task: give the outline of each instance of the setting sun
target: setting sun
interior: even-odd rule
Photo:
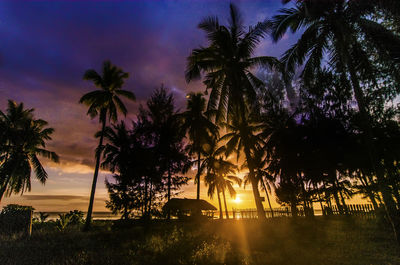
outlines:
[[[234,200],[235,204],[236,202],[237,204],[242,202],[242,198],[241,200],[240,196],[236,196],[236,198]]]

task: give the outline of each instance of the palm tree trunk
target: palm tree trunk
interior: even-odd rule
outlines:
[[[4,194],[7,189],[8,184],[11,178],[12,177],[8,176],[5,182],[1,187],[0,192],[0,205],[2,200]]]
[[[384,203],[384,207],[390,223],[391,223],[392,229],[398,244],[400,244],[400,216],[399,211],[388,186],[385,179],[384,173],[381,166],[379,161],[374,157],[373,136],[371,123],[369,114],[368,114],[362,89],[360,87],[354,66],[350,56],[349,55],[347,62],[354,93],[358,106],[361,117],[364,123],[365,137],[366,145],[367,149],[372,165],[377,177],[377,181]]]
[[[372,203],[375,211],[376,209],[377,211],[378,207],[376,200],[368,182],[368,181],[364,174],[360,172],[358,175],[359,178],[366,191],[367,195]]]
[[[4,194],[7,188],[9,182],[11,178],[11,174],[9,174],[6,178],[5,184],[4,182],[0,189],[0,204],[1,206],[1,202]],[[5,160],[3,164],[3,166],[6,162],[7,164],[9,152],[8,149],[5,155]],[[8,147],[7,150],[9,147],[8,145]]]
[[[88,210],[85,225],[83,229],[84,231],[88,231],[90,228],[92,215],[94,199],[96,187],[98,176],[100,164],[101,154],[105,129],[106,125],[106,121],[104,118],[102,122],[102,127],[98,149],[96,153],[96,162],[94,175],[92,185],[90,198]]]
[[[274,214],[271,204],[267,188],[266,187],[265,183],[263,178],[261,178],[262,183],[266,194],[267,199],[271,213],[271,217],[274,218]]]
[[[219,206],[220,215],[219,213],[219,219],[223,219],[222,204],[221,205],[220,193],[218,185],[217,188],[217,195]]]
[[[169,164],[168,166],[168,189],[167,198],[168,202],[170,201],[171,193],[171,172]]]
[[[226,219],[229,219],[228,209],[227,208],[226,197],[225,192],[225,188],[222,188],[222,190],[224,202],[225,211]]]
[[[339,179],[336,179],[336,183],[338,188],[338,193],[339,193],[343,208],[345,214],[348,214],[348,210],[347,206],[345,202],[345,199],[343,195],[342,189],[340,188],[340,184],[338,180]]]
[[[342,205],[341,204],[336,190],[335,192],[334,190],[333,194],[335,201],[337,207],[340,215],[344,214]]]
[[[314,183],[313,184],[313,185],[317,192],[318,200],[320,204],[322,215],[325,215],[325,213],[321,198],[320,190],[319,189],[318,184]]]
[[[148,207],[149,211],[148,217],[150,221],[151,218],[152,200],[152,189],[153,187],[152,180],[150,177],[149,194],[149,203]]]
[[[292,201],[290,207],[291,205],[291,211],[292,217],[296,218],[298,215],[297,207],[296,202]]]
[[[245,147],[245,153],[249,171],[249,177],[252,187],[253,194],[255,201],[257,210],[258,218],[264,220],[266,219],[266,217],[263,205],[261,199],[258,187],[258,182],[255,177],[255,174],[254,169],[252,165],[252,160],[249,149]]]
[[[198,164],[197,179],[197,200],[201,199],[200,198],[200,173],[201,175],[200,169],[201,165],[200,161],[201,155],[200,151],[198,151]]]
[[[168,165],[168,194],[167,196],[169,197],[167,199],[169,203],[170,200],[171,192],[171,174],[170,165]],[[167,217],[169,221],[170,220],[171,214],[170,209],[168,209]]]
[[[145,186],[144,201],[144,215],[146,218],[148,211],[148,179],[146,175],[145,180]]]
[[[348,209],[346,204],[345,199],[343,195],[343,192],[339,191],[340,196],[343,207],[345,213],[348,214]]]

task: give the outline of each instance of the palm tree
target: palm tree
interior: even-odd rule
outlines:
[[[220,213],[219,217],[222,219],[223,217],[222,210],[222,206],[220,197],[221,187],[221,182],[220,184],[221,179],[216,171],[217,160],[224,154],[225,150],[224,146],[218,148],[218,142],[216,138],[208,144],[208,148],[206,148],[203,161],[201,165],[201,171],[205,170],[206,174],[204,178],[205,183],[208,187],[207,195],[212,199],[216,191],[218,200]]]
[[[187,111],[181,114],[184,120],[183,127],[188,133],[190,139],[192,143],[191,148],[191,152],[197,154],[197,173],[196,177],[197,187],[197,199],[200,199],[200,192],[201,160],[201,154],[205,152],[204,147],[207,143],[211,142],[213,137],[218,137],[218,127],[211,122],[205,115],[204,113],[206,106],[206,101],[202,94],[203,93],[192,93],[187,96],[188,99],[187,104]]]
[[[223,210],[221,202],[220,193],[220,186],[219,179],[216,173],[211,170],[212,169],[207,169],[206,174],[204,178],[206,185],[208,185],[208,189],[207,193],[210,198],[213,199],[215,193],[217,193],[217,197],[219,206],[219,212],[220,210],[219,217],[221,219],[223,219]]]
[[[264,143],[261,134],[262,124],[260,124],[257,115],[250,115],[243,119],[240,115],[235,115],[231,124],[225,123],[224,126],[228,132],[220,138],[221,141],[226,141],[226,157],[235,151],[238,160],[242,151],[245,153],[245,159],[249,172],[248,177],[252,186],[253,196],[254,196],[258,214],[258,218],[265,219],[265,214],[258,187],[259,180],[255,177],[256,169],[257,171],[255,160],[255,152],[263,147]]]
[[[371,50],[379,61],[386,64],[398,64],[398,49],[393,48],[400,46],[400,38],[394,33],[378,22],[369,19],[375,10],[371,6],[372,1],[367,1],[368,4],[359,3],[365,1],[348,1],[344,0],[334,1],[327,1],[309,0],[296,2],[294,7],[281,9],[281,14],[274,16],[272,24],[273,31],[272,36],[276,41],[282,38],[286,31],[290,29],[295,32],[301,29],[304,31],[296,44],[286,51],[282,59],[286,71],[293,72],[296,66],[305,63],[302,75],[305,82],[309,83],[314,78],[314,74],[319,72],[324,65],[329,65],[333,70],[341,75],[341,80],[345,86],[352,89],[357,102],[360,115],[363,122],[362,127],[365,133],[365,141],[370,159],[377,175],[378,184],[382,193],[388,215],[398,242],[400,243],[400,217],[395,203],[390,193],[390,189],[386,184],[383,169],[374,152],[371,119],[365,99],[364,92],[361,87],[361,77],[374,80],[373,67],[371,60]],[[379,8],[388,8],[390,1],[379,1]],[[368,50],[364,50],[365,44],[372,48]],[[398,4],[393,4],[399,11]],[[391,73],[397,78],[396,73]],[[327,58],[327,63],[323,60]]]
[[[213,171],[218,173],[216,175],[219,185],[223,195],[226,219],[229,219],[229,217],[226,199],[225,190],[227,189],[231,197],[235,198],[236,196],[236,192],[233,186],[236,182],[240,187],[242,180],[238,177],[234,175],[237,171],[237,166],[230,162],[225,160],[221,157],[219,157],[219,158],[215,163],[213,166]]]
[[[272,219],[274,216],[274,214],[270,199],[269,193],[272,193],[272,188],[276,186],[275,185],[276,178],[268,173],[266,169],[268,164],[267,161],[264,150],[259,149],[261,150],[255,150],[254,154],[254,158],[255,172],[255,177],[259,183],[261,183],[266,195],[267,200],[270,210]],[[247,174],[244,180],[244,185],[245,185],[250,182],[249,175],[250,174]],[[248,166],[246,162],[243,166],[247,168],[248,168]]]
[[[96,162],[90,197],[90,200],[84,230],[88,230],[90,226],[95,192],[99,169],[100,163],[101,153],[103,146],[104,131],[105,131],[107,120],[117,121],[117,113],[119,111],[126,116],[127,110],[123,102],[121,101],[120,96],[127,98],[131,100],[135,100],[135,96],[132,92],[122,89],[122,87],[129,74],[125,72],[121,69],[111,64],[110,60],[103,63],[103,67],[101,75],[92,69],[86,71],[82,79],[93,81],[94,84],[98,89],[88,93],[81,97],[79,102],[84,104],[89,107],[87,114],[92,118],[99,116],[99,121],[101,124],[101,128],[99,144],[95,154]]]
[[[48,176],[38,157],[41,156],[57,163],[59,159],[56,153],[46,150],[46,141],[51,140],[51,135],[55,129],[47,127],[48,123],[40,119],[35,119],[33,113],[35,109],[24,109],[23,103],[17,104],[16,102],[9,100],[6,114],[0,111],[0,115],[3,125],[6,130],[3,140],[4,145],[1,152],[0,165],[0,203],[4,194],[9,195],[12,193],[17,193],[31,190],[31,175],[32,167],[37,179],[44,185]]]
[[[104,131],[104,137],[107,141],[107,143],[104,147],[103,154],[104,160],[101,166],[110,169],[111,173],[119,172],[125,175],[129,167],[130,160],[132,156],[132,145],[131,134],[129,130],[127,129],[124,121],[122,121],[118,124],[114,125],[111,127],[106,127]]]
[[[207,17],[197,26],[206,33],[209,42],[209,46],[204,48],[194,49],[188,59],[186,74],[186,79],[188,82],[200,78],[203,73],[205,74],[204,83],[207,89],[211,89],[207,110],[210,111],[215,111],[215,118],[217,123],[228,121],[233,117],[232,113],[235,112],[245,122],[248,108],[256,103],[256,93],[255,89],[265,85],[250,71],[259,66],[265,66],[269,67],[278,65],[278,61],[275,58],[266,56],[256,57],[252,57],[257,46],[265,35],[268,33],[270,23],[265,21],[251,27],[246,31],[242,22],[241,16],[235,5],[230,4],[230,20],[228,26],[221,26],[217,17]],[[256,204],[261,218],[265,218],[260,197],[258,191],[254,191]],[[249,161],[250,149],[245,154]]]

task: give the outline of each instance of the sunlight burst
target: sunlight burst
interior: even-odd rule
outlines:
[[[242,201],[242,199],[238,196],[236,196],[236,198],[234,200],[235,203],[241,203]]]

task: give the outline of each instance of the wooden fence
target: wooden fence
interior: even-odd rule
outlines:
[[[308,208],[305,212],[303,207],[297,207],[297,216],[305,216],[306,211],[309,215],[316,215],[315,212],[319,213],[318,215],[322,215],[326,216],[333,215],[347,215],[356,216],[364,218],[376,218],[376,212],[371,204],[350,204],[345,206],[340,209],[335,205],[331,207],[325,207],[322,209],[318,209]],[[257,210],[255,209],[233,209],[232,213],[234,219],[254,219],[258,217]],[[274,217],[280,217],[284,216],[288,217],[293,216],[289,207],[284,207],[282,208],[277,208],[273,209],[273,213]],[[271,218],[272,214],[270,209],[265,209],[265,214],[267,218]]]
[[[361,217],[366,218],[375,218],[376,216],[376,212],[372,204],[349,204],[341,207],[341,209],[335,205],[331,207],[324,207],[323,212],[324,215],[349,215]]]

